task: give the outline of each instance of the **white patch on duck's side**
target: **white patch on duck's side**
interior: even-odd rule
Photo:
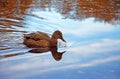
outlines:
[[[66,50],[67,44],[60,39],[57,39],[57,42],[58,50],[56,51],[61,52],[62,52]]]
[[[58,48],[63,48],[67,46],[65,42],[64,43],[61,39],[57,39],[57,44]]]

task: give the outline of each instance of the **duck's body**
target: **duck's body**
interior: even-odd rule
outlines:
[[[57,46],[57,39],[61,39],[61,40],[65,41],[62,36],[62,33],[59,31],[55,31],[51,37],[50,39],[50,36],[48,34],[41,32],[33,33],[24,35],[24,42],[23,43],[28,47],[46,47]]]

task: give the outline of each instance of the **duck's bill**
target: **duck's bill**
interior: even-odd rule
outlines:
[[[61,40],[65,42],[67,41],[62,38]]]

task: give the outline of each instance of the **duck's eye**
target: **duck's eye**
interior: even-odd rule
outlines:
[[[59,38],[62,38],[62,36],[63,35],[59,34]]]
[[[59,31],[58,34],[58,35],[62,35]]]
[[[60,37],[63,35],[59,34]]]
[[[26,39],[30,39],[30,37],[26,37]]]

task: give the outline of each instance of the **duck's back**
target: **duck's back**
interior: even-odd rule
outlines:
[[[37,33],[25,34],[24,37],[24,42],[23,42],[26,46],[31,47],[41,47],[50,46],[50,36],[49,38],[48,34],[41,32],[35,32]]]

